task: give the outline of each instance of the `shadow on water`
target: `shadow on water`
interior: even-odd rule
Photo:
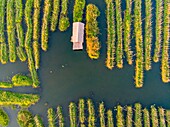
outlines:
[[[145,76],[144,87],[140,89],[136,89],[134,86],[134,82],[133,78],[134,72],[134,66],[130,66],[125,62],[123,69],[119,69],[115,68],[111,71],[105,67],[106,43],[106,32],[105,5],[104,1],[100,0],[94,0],[92,3],[96,4],[99,8],[101,12],[101,16],[98,18],[100,29],[100,40],[102,44],[101,53],[101,57],[97,60],[90,60],[87,55],[85,50],[76,52],[72,51],[72,45],[70,41],[71,33],[71,26],[67,32],[59,32],[59,30],[53,33],[50,33],[49,40],[49,49],[47,53],[41,52],[41,67],[38,73],[40,78],[41,84],[41,88],[34,90],[30,88],[27,89],[23,88],[19,88],[12,90],[15,91],[24,92],[31,93],[31,92],[40,94],[41,98],[40,102],[34,106],[30,107],[34,114],[40,114],[46,122],[47,125],[46,112],[48,107],[56,108],[57,104],[63,106],[65,117],[68,112],[68,105],[70,101],[75,101],[77,102],[80,97],[91,98],[96,102],[96,106],[100,101],[104,101],[107,108],[112,108],[118,104],[125,105],[132,104],[136,102],[140,102],[144,106],[149,106],[153,104],[166,108],[170,108],[170,97],[169,99],[170,91],[170,86],[161,82],[160,75],[160,65],[154,63],[151,71],[145,72]],[[10,79],[6,76],[12,77],[11,76],[16,73],[21,73],[28,74],[27,64],[18,62],[14,64],[10,63],[6,65],[0,66],[1,70],[1,80]],[[16,118],[16,111],[7,110],[10,114],[11,119],[10,127],[17,127]],[[70,1],[69,12],[69,16],[72,22],[72,15],[73,1]],[[90,0],[87,0],[87,4],[91,2]],[[68,124],[68,114],[67,116],[67,126]],[[49,103],[46,107],[45,103]]]

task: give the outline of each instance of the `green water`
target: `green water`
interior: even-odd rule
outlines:
[[[118,103],[123,105],[132,104],[136,102],[140,102],[144,106],[149,106],[153,104],[169,109],[170,107],[170,85],[162,83],[160,76],[160,63],[157,64],[153,63],[151,71],[145,72],[145,77],[144,84],[143,88],[139,89],[135,88],[133,79],[134,73],[134,66],[129,66],[124,60],[124,69],[119,69],[115,68],[111,71],[105,67],[106,49],[106,28],[105,9],[105,5],[104,0],[87,0],[87,3],[93,3],[97,5],[101,11],[101,15],[98,19],[100,28],[100,40],[102,44],[100,59],[96,60],[90,60],[87,55],[85,50],[81,51],[72,51],[72,43],[70,42],[71,32],[71,26],[67,32],[59,32],[59,30],[53,33],[50,33],[49,40],[49,50],[46,52],[41,52],[41,67],[38,72],[41,83],[41,88],[37,89],[27,88],[16,88],[12,90],[14,91],[26,93],[38,93],[41,97],[40,102],[30,108],[34,114],[39,114],[42,116],[46,126],[47,126],[47,114],[46,112],[48,107],[56,108],[57,104],[63,106],[67,126],[68,126],[68,105],[71,100],[77,102],[80,97],[88,98],[89,97],[94,100],[96,106],[101,101],[105,102],[107,108],[112,108],[118,104]],[[19,61],[15,63],[9,63],[6,65],[0,65],[1,74],[0,72],[1,81],[7,79],[16,73],[21,73],[28,74],[27,63],[22,63]],[[16,114],[19,109],[13,110],[7,108],[6,111],[10,115],[11,121],[9,127],[18,127],[16,120]],[[73,0],[71,0],[69,7],[69,15],[71,22],[72,20]],[[48,103],[48,106],[45,106],[45,103]]]

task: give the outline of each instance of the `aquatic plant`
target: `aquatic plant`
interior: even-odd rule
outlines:
[[[0,88],[13,88],[13,84],[9,82],[0,82]]]
[[[11,106],[15,105],[23,107],[28,107],[34,104],[39,101],[39,97],[40,98],[38,95],[32,94],[24,94],[18,93],[7,91],[2,91],[1,89],[0,94],[1,98],[0,99],[0,106]]]
[[[32,48],[33,46],[33,52],[35,64],[35,68],[38,69],[39,69],[40,65],[40,50],[38,41],[34,41],[33,44]]]
[[[14,9],[14,0],[8,0],[7,3],[7,10],[6,14],[7,12],[7,18],[6,16],[7,22],[7,32],[8,38],[9,54],[9,58],[10,62],[15,62],[16,60],[16,46],[15,31],[15,26],[14,22],[15,24]]]
[[[96,120],[95,113],[95,109],[93,103],[91,99],[87,99],[88,115],[88,127],[95,127]]]
[[[169,6],[169,2],[168,0],[164,0],[164,13],[163,20],[164,18],[163,26],[164,24],[163,29],[163,41],[162,54],[161,69],[162,80],[165,84],[166,83],[170,82],[170,72],[169,57],[169,48],[170,40],[169,42],[170,34],[169,30],[170,26],[170,17],[169,8],[170,4]]]
[[[124,50],[126,54],[126,58],[129,65],[132,65],[133,63],[133,52],[131,48],[131,28],[132,16],[131,18],[132,12],[132,0],[126,0],[126,9],[124,15]]]
[[[133,123],[133,119],[132,121],[133,115],[132,106],[127,106],[126,109],[127,113],[126,118],[126,127],[132,127]]]
[[[0,43],[0,60],[2,64],[6,64],[8,61],[8,55],[7,44],[5,43]]]
[[[51,0],[45,0],[44,3],[44,7],[43,11],[44,11],[42,22],[41,38],[41,46],[42,50],[47,51],[48,47],[48,42],[49,28],[49,24],[51,11],[52,6],[51,8],[52,4],[51,6],[52,3]]]
[[[34,119],[36,127],[44,127],[41,117],[39,115],[35,115],[33,119]]]
[[[82,127],[84,125],[85,127],[85,100],[83,99],[79,99],[78,107],[79,111],[79,120]]]
[[[70,25],[69,19],[67,15],[68,15],[68,2],[70,1],[66,0],[61,0],[61,11],[59,21],[59,27],[58,27],[60,31],[66,31]]]
[[[0,3],[0,24],[1,22],[0,29],[0,43],[5,43],[5,36],[4,32],[5,20],[5,10],[6,4],[6,0],[1,0]]]
[[[8,114],[1,108],[0,111],[0,126],[4,127],[8,126],[8,125],[10,121]]]
[[[57,107],[57,112],[59,124],[59,127],[64,127],[64,118],[62,110],[62,107],[60,106]]]
[[[73,102],[72,101],[69,105],[69,109],[70,123],[70,127],[77,127],[77,118],[76,120],[77,115],[76,112],[77,112],[76,108],[76,104]]]
[[[99,111],[100,123],[100,127],[106,127],[105,116],[105,111],[104,102],[101,102],[99,105]]]
[[[88,4],[86,10],[86,42],[87,48],[86,48],[88,55],[91,59],[98,59],[100,54],[99,49],[100,51],[100,43],[98,38],[99,30],[98,25],[97,18],[100,14],[100,12],[98,8],[96,8],[98,7],[92,4]]]
[[[24,51],[24,48],[20,46],[19,45],[16,49],[17,51],[17,55],[19,59],[23,62],[26,61],[27,57]]]
[[[107,126],[110,127],[114,127],[113,113],[112,110],[109,109],[107,112]]]
[[[145,108],[143,111],[143,117],[144,123],[144,127],[150,127],[150,117],[148,109]]]
[[[57,23],[58,25],[58,20],[60,9],[60,0],[53,0],[53,7],[51,19],[51,28],[50,26],[51,31],[55,31],[56,29]]]
[[[33,82],[31,78],[27,76],[21,74],[17,74],[12,77],[12,82],[14,86],[32,86]]]
[[[114,5],[112,0],[105,0],[106,4],[106,11],[107,27],[107,51],[106,66],[107,68],[112,69],[114,67],[115,57],[115,38],[116,40],[115,35],[116,34],[115,27],[115,21],[114,17],[115,15],[113,9],[114,11]]]
[[[27,110],[20,110],[18,113],[17,117],[17,121],[20,127],[34,127],[30,125],[33,125],[35,124],[33,117],[33,115],[31,114],[32,113]]]
[[[160,122],[159,126],[162,127],[166,127],[165,118],[165,112],[163,108],[161,107],[158,108],[159,116],[159,124]]]
[[[31,13],[32,15],[33,1],[34,0],[28,0],[26,1],[25,14],[25,21],[27,26],[27,30],[25,40],[25,46],[26,52],[28,59],[28,67],[31,74],[31,75],[33,82],[33,87],[36,88],[39,86],[39,82],[37,73],[35,68],[33,56],[31,45],[32,36],[33,30],[32,22],[32,18],[30,17],[32,17]]]
[[[155,42],[154,46],[155,44],[154,52],[153,61],[155,62],[159,62],[161,49],[162,41],[162,24],[163,20],[162,22],[163,12],[163,1],[161,0],[156,0],[156,17],[155,32],[155,38],[156,38]]]
[[[167,127],[170,127],[170,110],[166,110],[166,114],[164,115],[166,115]]]
[[[86,1],[87,0],[75,0],[73,12],[73,22],[82,22],[83,16],[83,12],[85,7]]]
[[[122,16],[121,11],[122,13],[121,8],[121,0],[115,0],[115,3],[116,7],[115,5],[116,9],[115,7],[116,15],[116,31],[117,35],[116,33],[117,37],[116,52],[116,59],[117,67],[119,68],[123,68],[123,50],[122,35],[123,31],[122,30],[122,24],[123,26],[122,20]]]
[[[151,119],[152,127],[159,127],[158,117],[157,110],[153,104],[151,107]]]
[[[144,70],[143,72],[144,66],[143,68],[144,64],[143,66],[144,62],[143,64],[144,60],[143,55],[143,44],[142,29],[141,11],[141,0],[135,0],[134,3],[135,3],[134,10],[134,26],[136,46],[136,58],[135,73],[135,84],[137,88],[139,88],[143,86],[143,76]]]
[[[125,127],[125,122],[123,112],[123,107],[120,105],[118,105],[116,110],[117,112],[116,117],[117,123],[117,127]]]
[[[55,122],[56,118],[55,117],[55,113],[53,109],[54,108],[48,108],[47,112],[48,124],[49,127],[56,127]]]
[[[152,36],[152,4],[151,0],[145,0],[145,31],[144,40],[145,56],[145,61],[144,59],[145,63],[145,70],[150,70],[151,68],[151,52]]]
[[[135,106],[135,127],[142,127],[142,114],[141,109],[142,107],[140,103],[136,103]]]

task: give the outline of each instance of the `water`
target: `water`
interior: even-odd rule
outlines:
[[[132,104],[136,102],[140,102],[144,107],[148,107],[153,104],[155,104],[158,106],[162,106],[168,110],[170,107],[170,96],[170,85],[162,83],[160,76],[160,63],[157,64],[153,63],[151,71],[145,73],[145,77],[144,84],[143,88],[139,89],[135,88],[133,79],[134,73],[134,66],[129,66],[124,60],[124,69],[119,69],[115,68],[111,71],[105,67],[106,47],[106,32],[105,5],[104,1],[100,0],[87,0],[87,3],[93,3],[97,5],[101,11],[101,15],[98,19],[100,27],[100,40],[102,44],[101,53],[101,57],[97,60],[90,60],[87,55],[85,50],[76,52],[72,50],[72,43],[70,42],[71,32],[71,26],[67,32],[60,33],[58,29],[55,33],[50,33],[49,40],[49,50],[46,52],[41,52],[41,67],[39,71],[38,71],[41,83],[41,88],[37,89],[27,88],[16,88],[12,90],[14,91],[26,93],[37,93],[41,96],[41,100],[35,105],[30,108],[34,114],[40,114],[44,121],[47,127],[47,115],[46,110],[50,107],[56,108],[57,105],[61,105],[64,109],[64,113],[66,117],[67,125],[68,127],[68,105],[71,100],[77,102],[80,97],[91,98],[95,101],[96,106],[100,101],[104,101],[107,108],[112,108],[118,104],[125,105]],[[18,62],[0,66],[1,71],[0,75],[2,81],[7,79],[16,73],[28,74],[27,64]],[[6,110],[10,116],[11,121],[9,127],[18,127],[16,120],[17,113],[18,109],[14,111],[8,108],[4,110]],[[73,1],[70,1],[69,10],[69,17],[72,22],[72,17]],[[48,103],[48,106],[45,106],[45,103]]]

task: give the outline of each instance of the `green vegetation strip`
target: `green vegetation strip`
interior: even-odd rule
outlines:
[[[9,53],[9,58],[10,62],[15,62],[16,60],[16,46],[15,31],[15,24],[14,24],[15,22],[14,17],[15,19],[14,14],[14,0],[7,0],[7,18],[6,16],[7,20],[7,33],[8,37]]]
[[[121,11],[122,13],[121,8],[121,0],[115,0],[116,9],[115,7],[116,13],[116,28],[117,38],[116,53],[116,59],[117,67],[119,68],[123,68],[123,50],[122,35],[123,31],[122,30],[122,16]]]
[[[59,120],[58,124],[59,122],[59,127],[64,127],[64,118],[62,110],[62,108],[63,107],[59,106],[57,108],[58,122]]]
[[[1,22],[0,29],[0,43],[5,43],[5,36],[4,32],[5,20],[5,12],[6,0],[1,0],[0,3],[0,24]]]
[[[161,49],[162,39],[162,24],[163,10],[163,1],[161,0],[156,0],[156,17],[155,32],[155,39],[156,37],[155,43],[154,54],[153,58],[154,62],[159,62]]]
[[[79,119],[81,126],[83,126],[85,122],[85,100],[83,99],[79,99],[78,110],[79,108]]]
[[[76,112],[77,112],[76,108],[76,104],[72,102],[69,104],[69,109],[70,123],[70,127],[77,127],[77,116]]]
[[[145,108],[143,111],[143,117],[144,123],[144,127],[150,127],[150,117],[148,109]]]
[[[170,82],[170,72],[169,57],[169,49],[170,39],[169,41],[170,35],[169,29],[170,27],[170,12],[169,14],[170,8],[169,10],[170,6],[169,8],[170,1],[168,0],[164,0],[164,18],[163,16],[164,21],[163,26],[164,24],[163,31],[163,41],[162,54],[161,69],[162,80],[165,84],[166,83]]]
[[[140,103],[136,103],[135,106],[135,127],[142,127],[142,112],[141,111],[142,107]]]
[[[145,70],[150,70],[151,68],[151,51],[152,35],[152,1],[150,0],[145,0],[145,16],[146,14],[145,19],[145,29],[144,42],[145,48],[144,46],[145,50]]]
[[[49,28],[49,24],[51,11],[51,7],[52,5],[51,0],[45,0],[44,3],[44,11],[43,9],[44,12],[42,22],[41,38],[41,46],[42,50],[47,51],[48,47],[48,42]]]
[[[1,127],[5,127],[8,126],[8,125],[10,121],[8,114],[1,108],[0,111],[0,125]]]
[[[13,88],[13,84],[9,82],[0,82],[0,88]]]
[[[39,115],[35,115],[34,119],[35,123],[35,126],[38,127],[44,127],[41,117]]]
[[[87,0],[75,0],[74,8],[73,13],[73,22],[81,22],[83,18],[83,12],[85,7],[86,1]]]
[[[158,108],[159,116],[159,122],[160,122],[159,126],[162,127],[166,127],[165,118],[165,112],[163,108],[161,107]]]
[[[58,20],[60,9],[60,0],[53,0],[53,7],[51,21],[51,28],[50,26],[51,31],[55,31],[56,29],[57,23],[58,25]]]
[[[24,51],[24,48],[20,46],[18,46],[16,50],[17,50],[17,55],[22,62],[26,61],[27,57]]]
[[[107,113],[107,126],[110,127],[114,127],[113,113],[112,110],[108,110]]]
[[[132,106],[127,106],[126,110],[127,110],[126,123],[126,127],[132,127],[133,123],[131,122],[133,122],[132,117],[133,119],[133,115]]]
[[[66,0],[61,0],[61,10],[59,22],[59,30],[62,31],[66,31],[67,29],[70,25],[69,19],[67,15],[68,15],[68,2],[70,1]]]
[[[143,73],[144,66],[143,68],[144,65],[143,64],[144,60],[143,55],[143,44],[142,29],[141,11],[141,0],[134,0],[135,5],[134,8],[134,29],[135,33],[136,49],[136,63],[135,72],[136,70],[135,75],[135,84],[137,88],[142,87],[143,85],[143,77],[144,73],[143,75],[144,71]]]
[[[115,33],[116,35],[115,26],[115,21],[114,17],[115,15],[113,9],[114,11],[114,5],[112,0],[105,0],[106,4],[106,10],[107,26],[107,51],[106,66],[107,68],[112,69],[114,67],[115,55]]]
[[[92,59],[98,59],[100,54],[99,49],[100,51],[100,43],[98,38],[99,30],[98,25],[97,18],[100,14],[100,12],[98,8],[96,8],[98,7],[92,4],[88,4],[86,10],[86,40],[87,50],[86,48],[89,57]]]
[[[167,127],[170,127],[170,110],[166,110],[166,114],[164,115],[166,115]]]
[[[7,44],[5,43],[0,43],[0,59],[2,64],[6,64],[8,61],[8,55]]]
[[[32,20],[31,18],[32,16],[33,0],[28,0],[26,1],[25,14],[25,19],[27,27],[27,29],[25,41],[25,46],[26,52],[28,59],[28,67],[30,71],[33,82],[33,87],[36,88],[39,86],[39,82],[37,73],[35,67],[34,63],[33,54],[31,46],[32,35],[33,31]]]
[[[47,115],[48,119],[48,126],[51,127],[56,127],[55,123],[56,124],[55,122],[56,118],[55,117],[55,113],[53,109],[54,108],[49,108],[47,112],[48,116]]]
[[[19,110],[17,117],[17,121],[20,127],[34,127],[35,123],[32,115],[28,110],[21,110],[20,112]]]
[[[132,16],[131,18],[132,12],[132,0],[126,0],[126,8],[124,16],[124,50],[126,54],[126,58],[129,65],[132,65],[133,63],[133,54],[130,44],[131,46],[131,28]]]
[[[33,44],[32,48],[33,46],[33,52],[35,63],[35,68],[38,69],[39,69],[40,65],[40,50],[38,41],[34,41]]]
[[[159,127],[158,119],[157,108],[156,110],[155,106],[151,106],[151,115],[152,127]]]
[[[96,126],[95,123],[96,123],[95,110],[93,103],[91,99],[89,99],[87,100],[88,112],[88,127],[95,127]]]
[[[105,111],[104,102],[103,102],[99,104],[99,111],[100,123],[100,127],[106,127],[105,116]]]
[[[117,107],[117,112],[116,116],[117,122],[117,127],[124,127],[125,126],[125,122],[123,112],[123,107],[119,105]]]
[[[0,106],[11,106],[15,105],[23,107],[28,107],[34,104],[39,101],[39,97],[40,98],[38,95],[32,94],[25,94],[17,93],[6,91],[0,91],[0,98],[1,96],[0,101]]]

